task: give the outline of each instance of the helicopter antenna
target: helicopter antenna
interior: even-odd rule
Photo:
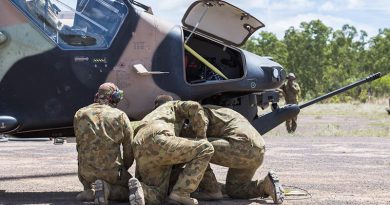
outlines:
[[[143,4],[139,2],[132,0],[128,0],[130,3],[141,8],[145,10],[145,12],[146,12],[153,15],[153,12],[151,7]]]
[[[186,38],[185,43],[186,45],[188,41],[191,37],[199,25],[203,18],[207,12],[210,5],[209,4],[205,4],[206,6],[206,8],[202,14],[199,20],[196,24],[195,26],[188,37]]]

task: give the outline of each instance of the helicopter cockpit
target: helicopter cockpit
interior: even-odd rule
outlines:
[[[238,49],[235,49],[216,42],[206,38],[199,35],[194,34],[191,38],[187,43],[187,45],[208,61],[210,63],[220,70],[227,79],[238,79],[244,77],[244,70],[241,53]],[[185,59],[186,77],[186,81],[191,84],[196,84],[205,82],[226,80],[226,79],[209,68],[202,62],[192,54],[188,51],[185,51]],[[189,31],[184,30],[184,34],[185,38],[189,36]]]
[[[27,16],[34,20],[37,25],[46,35],[63,49],[104,49],[109,47],[115,37],[128,13],[128,9],[122,0],[110,1],[112,0],[12,0]]]

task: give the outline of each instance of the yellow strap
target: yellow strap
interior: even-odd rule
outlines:
[[[228,80],[228,79],[220,70],[210,63],[204,58],[195,51],[188,46],[189,45],[184,44],[184,48],[189,52],[195,57],[208,67],[217,74],[221,76],[226,80]]]

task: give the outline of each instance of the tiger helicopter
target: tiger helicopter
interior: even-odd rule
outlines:
[[[99,85],[105,82],[113,82],[124,91],[124,98],[118,106],[133,120],[139,120],[152,110],[154,100],[157,95],[166,94],[181,100],[192,100],[229,107],[241,113],[263,134],[289,118],[299,113],[299,106],[295,105],[278,108],[279,95],[276,89],[281,86],[286,77],[286,71],[281,65],[269,58],[256,55],[240,48],[253,33],[265,25],[250,14],[225,1],[212,0],[194,1],[189,7],[182,19],[182,25],[176,25],[165,21],[154,15],[151,8],[133,0],[1,0],[0,5],[0,133],[23,137],[34,137],[38,136],[53,137],[73,136],[73,116],[77,110],[91,103]],[[271,104],[274,110],[268,115],[258,117],[258,107],[265,108]]]

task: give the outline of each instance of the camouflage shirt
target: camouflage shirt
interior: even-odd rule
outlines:
[[[79,166],[85,171],[96,171],[109,173],[113,173],[115,175],[123,166],[126,170],[133,164],[134,158],[131,146],[131,142],[133,139],[133,131],[128,118],[124,112],[108,105],[94,103],[77,111],[74,118],[74,129],[76,138]],[[121,152],[120,147],[121,143],[123,147],[123,159]]]
[[[299,85],[295,82],[292,82],[290,85],[287,80],[281,87],[282,92],[283,90],[283,94],[285,98],[286,103],[291,104],[297,104],[298,102],[298,98],[300,93],[300,89]]]
[[[131,121],[131,125],[134,132],[133,135],[134,133],[134,137],[138,131],[142,126],[143,125],[146,123],[142,121]]]
[[[153,121],[160,120],[173,125],[175,132],[175,136],[178,136],[186,138],[206,138],[206,133],[208,122],[208,120],[201,105],[199,103],[192,101],[170,101],[160,106],[143,118],[143,122],[149,122]]]
[[[207,131],[207,137],[212,138],[224,138],[229,141],[242,142],[249,142],[259,147],[264,147],[264,141],[254,127],[250,123],[246,118],[239,113],[229,108],[219,106],[211,105],[204,105],[203,107],[206,114],[209,120],[209,123]]]
[[[204,109],[207,115],[210,122],[209,121],[209,126],[207,132],[207,136],[210,137],[218,137],[224,134],[225,131],[234,128],[235,125],[240,123],[241,122],[249,123],[248,120],[239,113],[229,108],[213,105],[204,105]]]

